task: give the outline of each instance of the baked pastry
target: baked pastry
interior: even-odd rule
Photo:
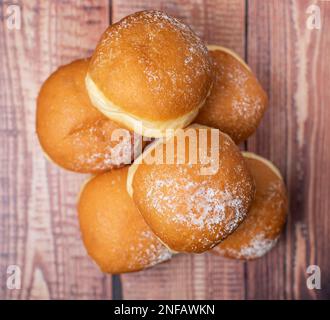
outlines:
[[[154,142],[130,167],[127,182],[127,189],[145,220],[152,230],[166,246],[176,252],[203,252],[213,247],[235,230],[245,217],[250,207],[254,194],[254,186],[253,179],[239,150],[230,137],[216,129],[196,125],[183,129],[177,130],[174,135]]]
[[[160,11],[141,11],[128,16],[108,27],[97,46],[91,60],[86,79],[86,86],[93,104],[108,117],[145,136],[152,137],[160,137],[166,135],[166,129],[175,129],[184,127],[192,122],[210,92],[213,78],[210,58],[207,49],[203,43],[188,26]]]
[[[211,251],[211,252],[231,258],[248,260],[257,258],[262,256],[272,249],[276,243],[285,224],[287,213],[287,196],[284,183],[280,173],[276,167],[269,161],[253,153],[245,152],[243,154],[246,160],[248,167],[254,178],[256,185],[256,194],[250,210],[246,218],[236,230],[228,237]]]
[[[126,182],[128,166],[120,169],[114,170],[95,176],[86,183],[80,195],[78,207],[80,227],[83,241],[88,253],[95,261],[103,272],[112,273],[120,273],[136,271],[149,267],[166,260],[171,257],[171,253],[155,236],[145,222],[126,191]]]
[[[105,171],[109,169],[131,163],[135,155],[139,155],[141,147],[141,137],[126,129],[106,117],[91,104],[86,90],[84,81],[89,63],[89,59],[81,59],[59,68],[45,81],[38,96],[36,118],[36,131],[43,150],[50,159],[65,169],[83,173],[96,173]]]
[[[208,49],[213,62],[214,76],[214,84],[210,95],[195,120],[196,123],[202,124],[216,128],[229,135],[237,144],[245,140],[256,131],[266,109],[268,101],[267,96],[257,79],[245,62],[239,56],[229,49],[218,46],[210,45]]]

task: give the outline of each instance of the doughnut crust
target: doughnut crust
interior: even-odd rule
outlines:
[[[41,146],[48,157],[63,168],[82,173],[98,173],[130,163],[141,147],[141,138],[135,135],[135,145],[133,132],[126,129],[106,117],[94,107],[91,103],[86,90],[84,81],[89,63],[89,59],[81,59],[61,67],[46,80],[42,87],[37,100],[36,129]]]
[[[211,248],[232,233],[245,217],[250,207],[254,194],[254,184],[245,162],[239,150],[230,137],[216,129],[191,125],[189,128],[178,130],[186,134],[191,133],[201,137],[203,129],[208,141],[201,142],[198,138],[196,144],[179,144],[178,132],[165,140],[156,142],[145,151],[134,163],[130,168],[127,183],[127,189],[145,220],[153,231],[165,245],[175,252],[202,252]],[[203,146],[209,155],[212,148],[217,148],[218,153],[211,158],[214,167],[218,169],[203,175],[200,169],[206,166],[202,156],[198,157],[196,162],[191,161],[188,154],[195,148],[199,153]],[[165,157],[157,163],[151,163],[150,158],[162,158],[162,150],[165,155],[167,146],[174,146],[174,159],[172,163],[167,162]],[[212,134],[218,138],[219,145],[212,144]],[[180,153],[182,149],[186,159],[180,161]]]
[[[120,273],[137,271],[149,267],[166,260],[171,257],[171,253],[156,237],[144,221],[126,190],[126,182],[128,167],[120,168],[94,177],[86,183],[80,195],[78,207],[80,227],[84,244],[88,253],[95,261],[103,272],[112,273]]]
[[[210,92],[213,78],[210,58],[206,47],[188,26],[160,11],[141,11],[133,14],[108,27],[104,33],[92,57],[86,80],[86,85],[93,104],[107,116],[141,134],[151,137],[157,137],[164,136],[166,129],[182,128],[192,122]]]
[[[195,120],[195,122],[216,128],[226,133],[238,144],[246,139],[255,132],[260,122],[267,107],[268,100],[267,95],[250,69],[241,58],[229,49],[218,46],[210,45],[208,49],[213,62],[214,80],[214,84],[210,95]]]
[[[210,252],[225,256],[230,258],[251,260],[262,256],[272,249],[276,243],[284,226],[286,220],[288,201],[285,186],[282,178],[277,168],[272,163],[265,159],[252,153],[243,153],[250,171],[254,178],[256,185],[256,195],[249,212],[247,216],[240,226],[227,238]]]

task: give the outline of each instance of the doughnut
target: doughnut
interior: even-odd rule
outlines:
[[[128,16],[107,28],[96,48],[92,57],[86,78],[86,85],[90,97],[94,105],[109,118],[120,123],[144,136],[151,137],[163,137],[166,133],[166,129],[172,129],[183,128],[193,121],[210,92],[213,80],[211,61],[206,47],[199,38],[188,26],[160,11],[141,11]]]
[[[36,130],[42,149],[48,158],[65,169],[83,173],[98,173],[133,162],[134,154],[138,155],[141,147],[141,138],[106,117],[92,105],[88,96],[84,81],[89,63],[89,59],[81,59],[59,68],[43,84],[37,100],[36,125]]]
[[[229,136],[216,129],[196,125],[192,125],[185,129],[179,129],[171,136],[157,140],[136,160],[130,168],[127,180],[127,189],[146,222],[161,241],[171,250],[175,252],[192,252],[199,253],[210,249],[235,230],[245,217],[249,209],[254,196],[254,184],[253,179],[238,148]],[[173,158],[167,156],[167,151],[172,149]],[[206,155],[210,156],[208,161]]]
[[[227,134],[238,144],[246,139],[255,132],[267,107],[268,100],[265,92],[252,72],[245,62],[236,54],[229,49],[218,46],[210,45],[208,49],[213,62],[214,84],[211,93],[204,104],[195,120],[196,123],[202,124],[216,128]]]
[[[78,205],[79,220],[82,238],[87,251],[90,256],[97,264],[103,272],[110,273],[121,273],[138,271],[164,261],[171,258],[171,252],[157,239],[143,219],[126,190],[126,182],[128,167],[124,167],[119,169],[110,171],[96,176],[87,181],[81,192]]]
[[[246,218],[235,231],[210,252],[230,258],[248,260],[257,258],[262,256],[274,247],[284,226],[286,219],[288,202],[284,182],[278,170],[272,163],[265,159],[252,153],[246,152],[243,153],[249,169],[255,181],[256,187],[256,194],[250,210]]]

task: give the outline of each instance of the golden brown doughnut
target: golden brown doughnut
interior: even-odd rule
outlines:
[[[243,154],[246,160],[248,167],[254,178],[256,185],[256,195],[248,215],[238,228],[228,237],[211,251],[211,252],[231,258],[240,259],[254,259],[262,256],[268,252],[276,244],[285,223],[287,212],[287,198],[285,186],[282,177],[278,170],[272,163],[265,159],[252,153],[244,152]]]
[[[84,244],[88,253],[95,261],[103,272],[112,273],[120,273],[136,271],[149,267],[166,260],[171,257],[171,253],[156,237],[144,221],[126,190],[126,182],[128,166],[120,169],[111,171],[94,177],[85,184],[80,196],[78,207],[80,227]]]
[[[229,235],[241,223],[248,211],[254,195],[254,186],[253,179],[239,150],[230,137],[216,129],[196,125],[177,130],[173,136],[154,142],[130,167],[127,182],[127,189],[147,223],[160,240],[172,250],[176,252],[202,252],[211,248]],[[187,156],[195,150],[199,151],[204,150],[210,155],[214,152],[208,164],[203,155],[196,156],[196,162]],[[166,162],[165,151],[174,145],[173,163]],[[191,146],[189,143],[181,144],[179,139],[185,136],[190,136]],[[203,141],[197,138],[195,145],[193,137],[203,137],[203,133],[207,139]],[[210,168],[207,174],[200,170]],[[152,163],[151,159],[157,159],[159,163]],[[218,145],[214,142],[218,139]]]
[[[210,58],[206,47],[191,29],[176,19],[160,11],[141,11],[128,16],[110,26],[104,33],[92,57],[86,80],[86,85],[93,104],[108,117],[145,136],[152,137],[164,136],[166,129],[182,128],[192,122],[210,92],[213,78]]]
[[[133,133],[109,119],[92,106],[86,90],[84,81],[89,63],[88,59],[82,59],[61,67],[46,80],[42,87],[37,100],[36,129],[43,150],[49,158],[59,165],[69,170],[85,173],[96,173],[101,172],[130,163],[134,155],[138,153],[141,140],[135,135],[135,145]]]
[[[267,95],[250,69],[240,57],[229,49],[218,46],[210,45],[208,47],[210,55],[213,61],[213,66],[215,78],[213,87],[210,95],[195,120],[194,122],[217,128],[228,134],[237,144],[245,140],[255,132],[267,107]]]

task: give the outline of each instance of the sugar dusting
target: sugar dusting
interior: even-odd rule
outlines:
[[[226,246],[226,247],[220,245],[214,248],[215,251],[221,255],[227,256],[238,259],[247,259],[245,260],[255,259],[261,257],[271,250],[275,246],[278,241],[279,237],[272,239],[266,237],[263,233],[259,233],[246,245],[239,248],[235,248]]]
[[[130,261],[128,266],[132,269],[136,268],[136,264],[137,264],[146,268],[157,264],[170,259],[172,257],[172,253],[155,237],[151,230],[145,230],[140,233],[139,239],[137,239],[136,243],[131,245],[129,249],[132,253],[133,258],[134,257],[133,261]]]
[[[241,197],[234,194],[226,189],[222,191],[217,188],[212,187],[207,179],[201,182],[195,182],[185,176],[174,179],[169,178],[167,179],[157,180],[155,184],[151,184],[147,193],[148,205],[155,209],[159,215],[170,215],[170,219],[174,224],[187,225],[202,230],[206,230],[211,233],[218,232],[222,236],[233,231],[246,215],[246,210]],[[234,216],[230,219],[228,219],[228,210],[234,211]],[[187,197],[182,200],[182,190],[184,190]],[[223,231],[219,230],[220,225]],[[171,192],[167,192],[170,188]]]
[[[159,228],[159,237],[177,251],[196,251],[210,248],[234,231],[246,216],[251,201],[255,190],[253,182],[242,159],[233,157],[233,142],[224,134],[220,144],[221,155],[217,157],[218,170],[215,174],[205,175],[200,175],[201,159],[195,164],[189,162],[182,164],[165,165],[163,170],[157,165],[151,166],[149,171],[145,170],[143,175],[139,175],[140,183],[143,193],[139,204],[144,213],[148,214],[156,221],[162,221],[173,232],[177,232],[177,236],[166,240],[167,232]],[[176,247],[177,240],[182,242]]]
[[[126,131],[127,135],[118,141],[113,140],[111,135],[113,131],[106,127],[103,127],[101,121],[97,121],[88,128],[86,129],[77,130],[69,136],[72,142],[72,146],[78,150],[81,150],[79,156],[75,159],[74,166],[77,168],[88,167],[94,170],[104,170],[122,166],[124,164],[130,164],[139,153],[141,146],[141,137],[133,137],[127,129]]]
[[[266,108],[267,100],[266,95],[253,74],[238,60],[226,52],[222,52],[218,55],[211,49],[211,56],[213,63],[213,68],[215,71],[215,82],[213,89],[206,105],[202,110],[197,121],[216,127],[229,134],[237,142],[244,140],[255,131],[255,128],[259,122]]]
[[[236,231],[226,239],[218,246],[214,250],[222,255],[234,258],[249,259],[254,259],[262,256],[272,249],[276,245],[285,222],[286,208],[286,198],[283,194],[284,188],[282,179],[279,177],[271,181],[268,184],[263,190],[257,190],[255,202],[246,218]]]
[[[274,247],[278,240],[278,238],[274,239],[270,239],[265,237],[263,233],[256,235],[251,241],[248,246],[242,247],[239,253],[239,255],[247,259],[251,258],[260,257],[267,253],[269,251]]]
[[[163,12],[157,11],[149,11],[144,14],[148,22],[157,27],[151,29],[148,35],[150,40],[156,39],[158,34],[162,32],[163,29],[170,29],[171,31],[176,33],[188,43],[189,48],[185,53],[183,60],[184,72],[185,76],[181,77],[178,73],[175,66],[168,68],[164,73],[162,69],[156,68],[155,64],[147,57],[142,57],[138,60],[144,68],[144,72],[147,77],[149,83],[151,84],[150,89],[155,93],[159,93],[166,89],[161,83],[170,83],[172,89],[167,88],[167,95],[175,95],[177,91],[181,91],[182,96],[184,96],[188,93],[193,93],[191,86],[191,83],[200,76],[211,72],[210,64],[206,63],[207,59],[205,59],[208,53],[206,46],[202,42],[192,31],[189,27],[178,20],[170,16]],[[185,85],[183,89],[180,84],[182,81]],[[198,60],[201,63],[191,63]],[[182,57],[178,56],[178,60]]]
[[[184,102],[187,108],[191,108],[191,110],[205,99],[209,91],[211,83],[210,77],[212,72],[211,64],[206,47],[199,37],[185,24],[161,11],[152,10],[150,11],[138,12],[127,17],[121,20],[107,29],[99,45],[99,49],[94,57],[94,64],[97,68],[101,68],[105,60],[115,62],[118,57],[122,54],[122,43],[126,46],[129,41],[129,46],[128,50],[133,53],[131,57],[138,57],[136,62],[144,74],[148,89],[154,96],[164,95],[167,99],[159,99],[161,104],[174,104],[173,109],[178,103],[178,97]],[[167,44],[169,48],[164,47],[164,36],[166,44],[166,37],[170,34],[179,42],[178,47],[173,48],[172,44]],[[201,101],[197,101],[196,96],[196,90],[202,92]],[[142,32],[140,36],[135,34],[133,29],[138,29]],[[171,65],[167,61],[176,60]],[[168,55],[169,59],[163,59]],[[197,82],[200,85],[196,88]]]
[[[247,89],[249,81],[251,81],[252,76],[248,70],[242,69],[242,66],[233,66],[229,69],[225,66],[215,62],[216,67],[218,71],[216,76],[217,78],[217,82],[220,83],[225,76],[226,80],[226,87],[229,86],[235,88],[235,98],[233,96],[232,107],[235,112],[232,114],[238,119],[244,119],[248,120],[253,119],[258,119],[260,115],[264,109],[264,104],[260,96],[261,95],[251,95]],[[232,91],[227,90],[223,84],[221,94],[225,96],[230,96]]]

